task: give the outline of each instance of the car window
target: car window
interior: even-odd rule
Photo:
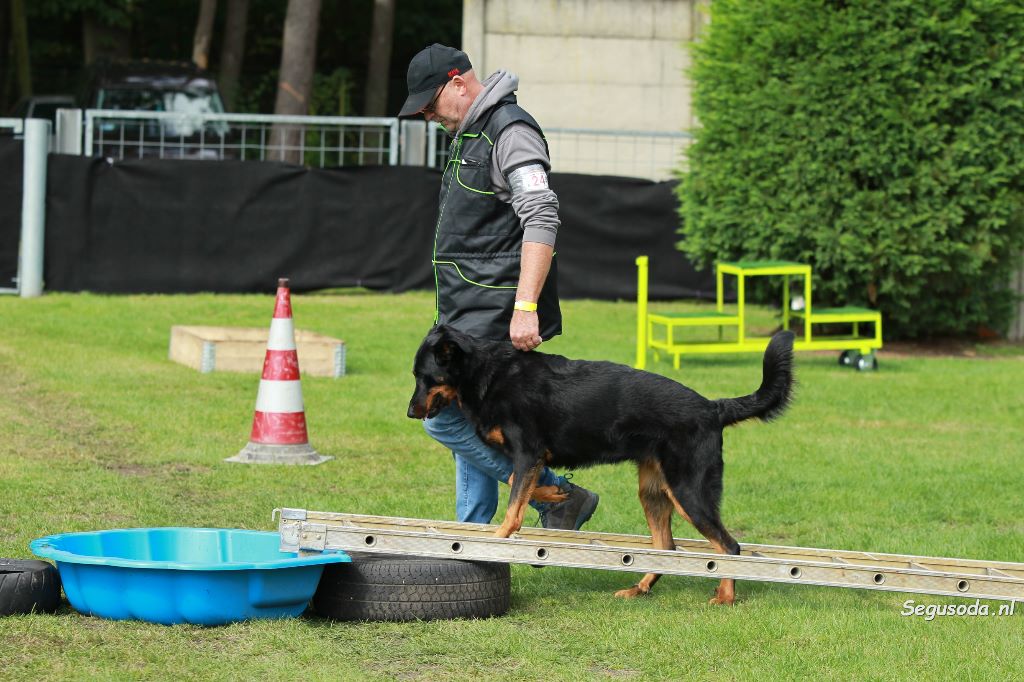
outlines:
[[[98,95],[97,108],[104,109],[169,112],[192,114],[215,113],[223,113],[223,106],[218,94],[214,91],[193,88],[188,90],[150,90],[133,88],[131,89],[101,89]]]
[[[97,101],[97,108],[101,109],[145,111],[165,111],[164,107],[162,93],[155,91],[139,89],[101,89],[98,94]]]

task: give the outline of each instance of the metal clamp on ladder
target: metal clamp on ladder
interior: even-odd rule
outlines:
[[[497,526],[414,519],[286,509],[281,509],[279,527],[282,551],[302,553],[337,550],[609,570],[866,589],[1024,602],[1024,563],[999,562],[751,544],[742,544],[740,556],[720,555],[704,540],[675,539],[676,551],[654,549],[649,536],[524,528],[509,539],[493,537]]]

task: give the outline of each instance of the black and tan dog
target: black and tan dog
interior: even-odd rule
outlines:
[[[558,501],[558,488],[538,489],[535,482],[543,466],[578,468],[604,463],[635,461],[639,470],[639,495],[652,535],[654,548],[674,549],[671,522],[673,509],[694,525],[719,553],[738,555],[741,548],[721,523],[719,512],[723,475],[722,428],[752,418],[770,420],[784,412],[792,394],[792,332],[781,332],[771,339],[764,356],[762,385],[746,397],[710,400],[666,377],[612,363],[571,360],[558,355],[516,351],[510,343],[479,340],[442,325],[431,330],[416,353],[414,371],[416,385],[407,416],[420,419],[434,416],[454,399],[475,426],[480,437],[510,457],[513,465],[509,506],[496,536],[507,537],[521,528],[528,500]],[[616,592],[616,596],[631,597],[647,594],[660,576],[648,573],[633,587]],[[735,599],[734,580],[723,579],[710,603],[731,604]]]

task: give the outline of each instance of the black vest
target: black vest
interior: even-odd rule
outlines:
[[[504,128],[516,122],[525,122],[544,135],[534,118],[516,104],[515,96],[510,94],[452,141],[442,183],[433,257],[436,291],[436,323],[446,324],[472,336],[496,340],[507,340],[520,271],[523,230],[511,204],[498,200],[491,190],[491,156],[494,143]],[[556,264],[554,258],[538,304],[540,335],[546,340],[561,333],[561,317],[558,300]]]

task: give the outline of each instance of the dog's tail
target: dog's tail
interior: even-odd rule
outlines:
[[[771,340],[765,352],[763,363],[763,378],[761,386],[752,394],[738,398],[714,400],[723,427],[756,417],[768,422],[782,415],[791,400],[794,385],[793,368],[793,352],[794,334],[788,330],[775,335]]]

